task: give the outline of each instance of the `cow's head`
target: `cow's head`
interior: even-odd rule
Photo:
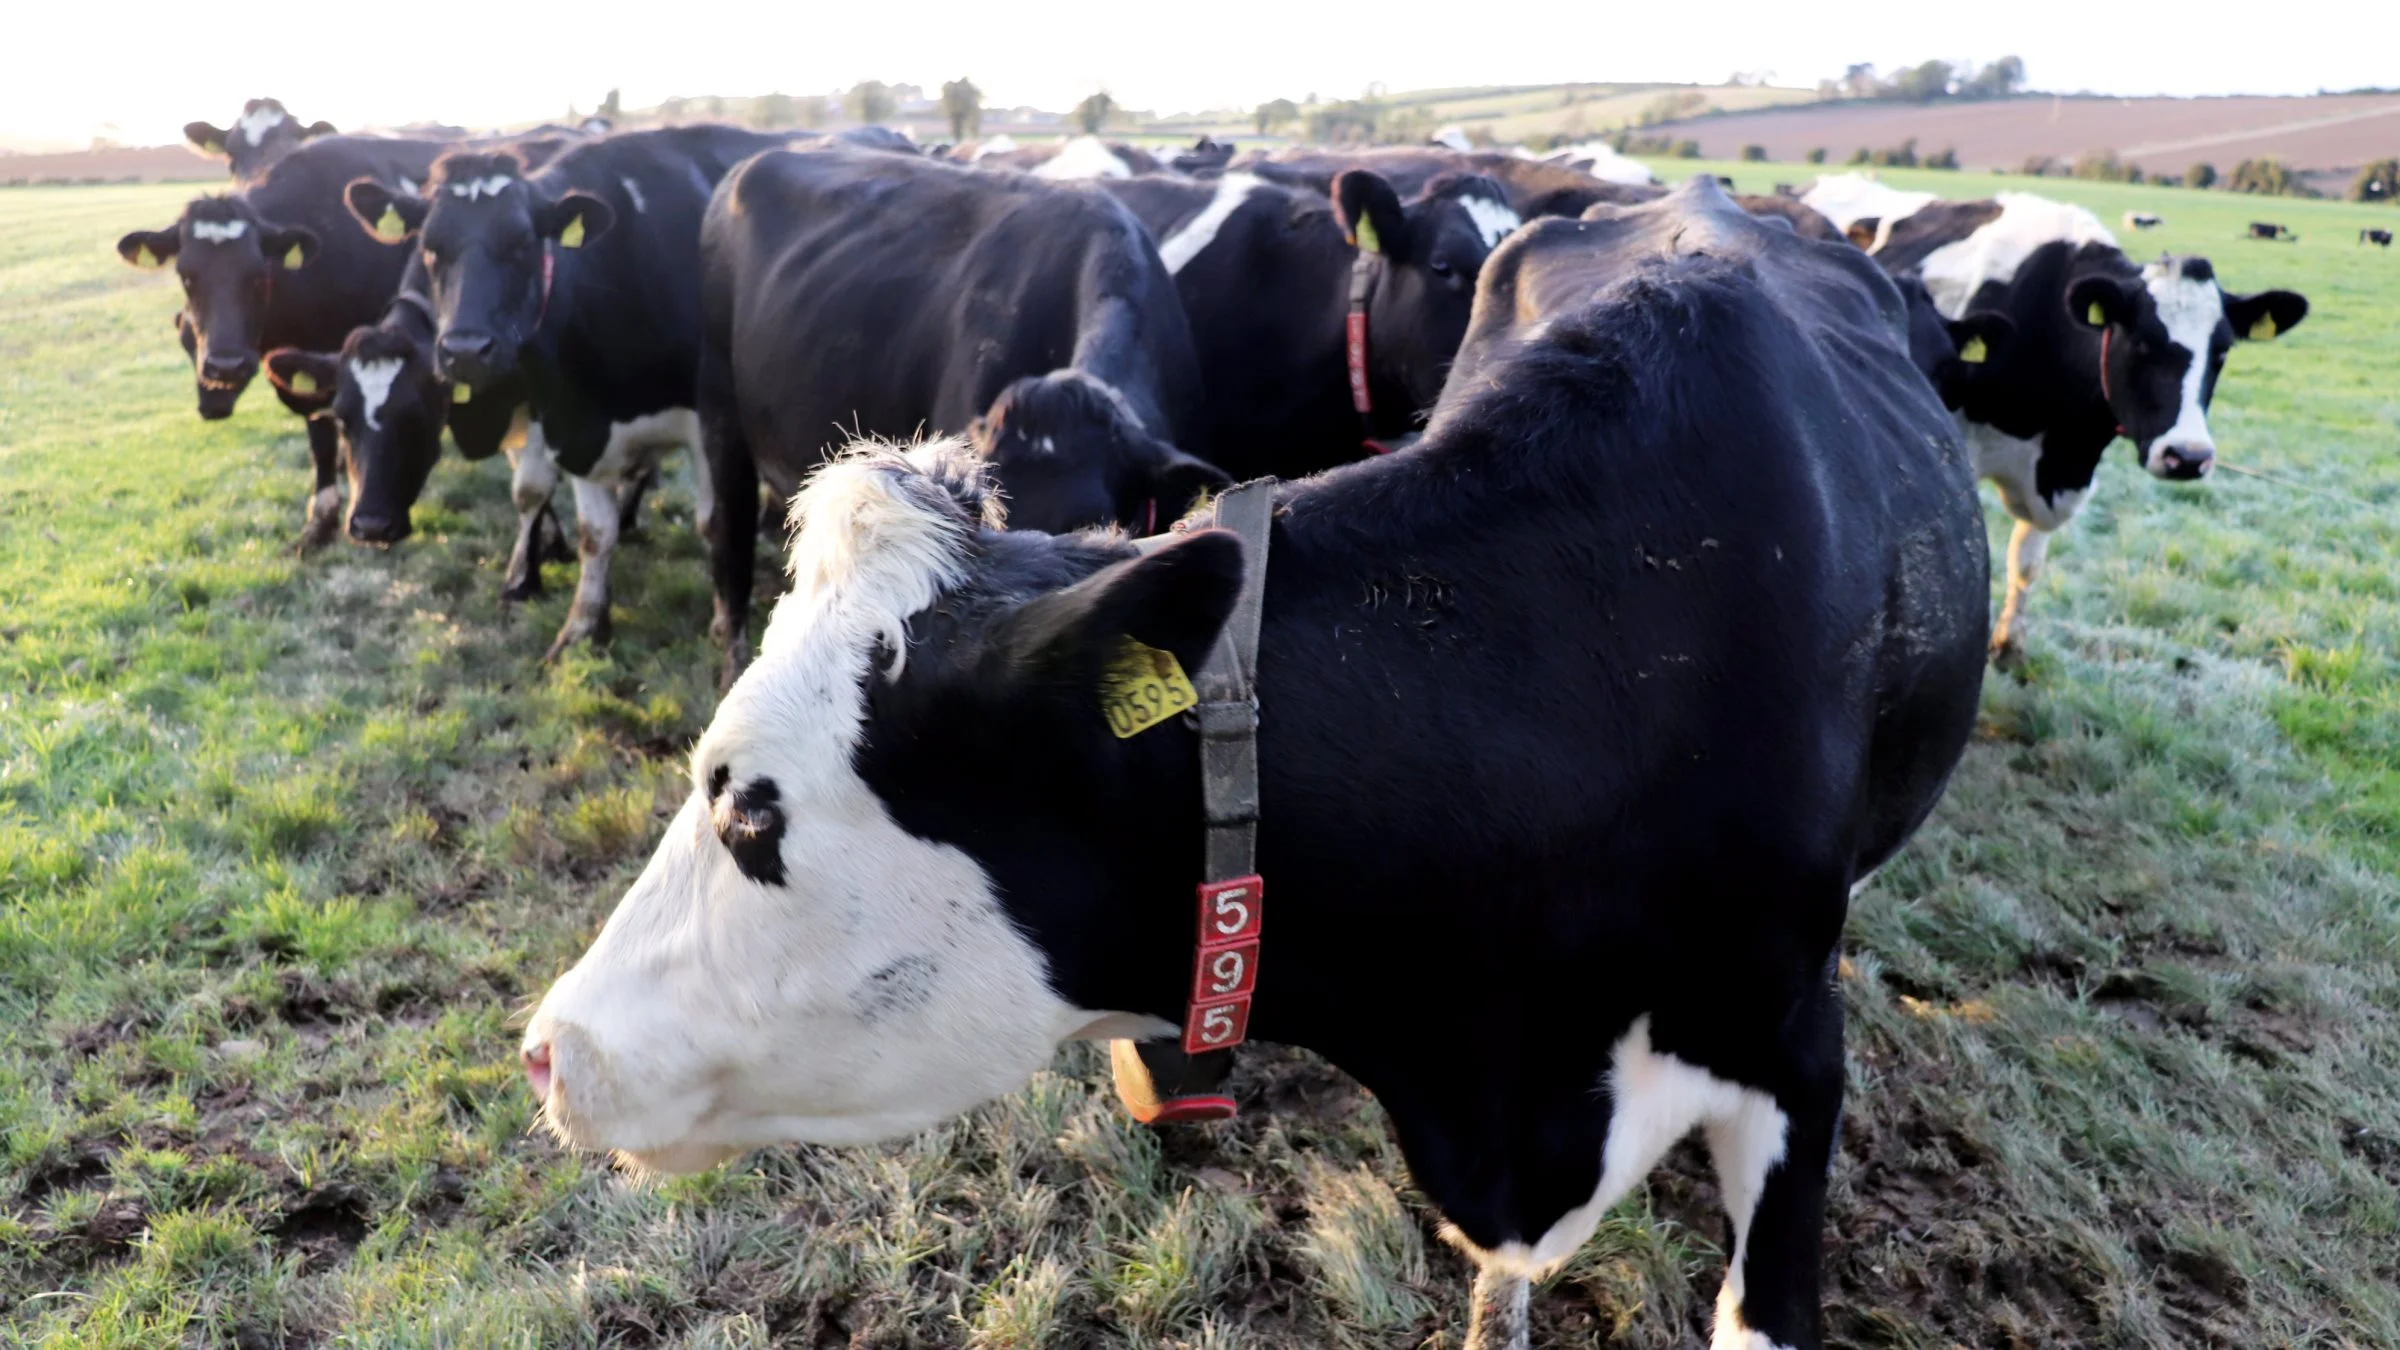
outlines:
[[[279,101],[271,98],[248,100],[241,115],[229,128],[222,129],[201,120],[185,124],[184,133],[193,148],[204,155],[227,158],[234,178],[247,181],[308,139],[336,133],[332,124],[321,121],[304,126],[291,116]]]
[[[199,415],[212,420],[230,416],[241,393],[258,370],[261,344],[277,280],[307,265],[320,248],[317,234],[302,227],[285,227],[260,217],[244,197],[204,197],[189,203],[181,219],[168,230],[130,232],[118,241],[118,252],[130,264],[148,269],[173,264],[186,300],[180,326],[185,347],[195,363]]]
[[[2239,296],[2222,291],[2208,259],[2165,257],[2142,268],[2138,278],[2107,272],[2084,275],[2070,283],[2065,300],[2073,320],[2105,335],[2100,365],[2105,396],[2123,434],[2133,441],[2140,464],[2160,479],[2193,479],[2206,475],[2214,464],[2215,445],[2205,416],[2229,349],[2235,340],[2266,340],[2290,330],[2306,317],[2309,302],[2299,293],[2277,290]]]
[[[1010,526],[1053,533],[1111,524],[1145,534],[1179,518],[1200,495],[1232,485],[1228,475],[1151,434],[1117,389],[1083,372],[1063,370],[1013,381],[969,430],[969,438],[1004,500]]]
[[[1379,256],[1369,300],[1369,357],[1376,374],[1401,384],[1413,409],[1428,408],[1438,399],[1448,367],[1467,329],[1478,275],[1491,250],[1522,223],[1500,184],[1478,175],[1445,174],[1430,181],[1418,197],[1404,205],[1387,180],[1372,171],[1352,168],[1336,176],[1331,189],[1341,227],[1358,248]]]
[[[339,353],[315,353],[286,348],[270,352],[264,362],[269,379],[289,396],[320,398],[338,425],[350,491],[347,530],[353,542],[381,546],[398,543],[411,533],[411,510],[441,454],[441,437],[451,398],[449,386],[435,377],[428,350],[405,335],[378,326],[353,329]]]
[[[442,377],[477,387],[512,372],[521,347],[538,328],[548,307],[556,250],[574,251],[596,242],[614,224],[614,213],[604,200],[573,190],[552,197],[542,185],[527,178],[521,159],[511,153],[453,152],[436,161],[422,198],[398,193],[366,178],[350,183],[344,196],[352,213],[372,235],[389,243],[415,238],[427,272],[438,325],[434,357]]]
[[[547,1125],[571,1145],[618,1151],[646,1168],[693,1171],[747,1149],[791,1140],[847,1145],[906,1135],[1022,1084],[1068,1037],[1165,1033],[1189,982],[1191,886],[1201,865],[1196,737],[1171,720],[1120,740],[1104,718],[1102,691],[1134,641],[1197,670],[1237,597],[1241,546],[1225,532],[1201,531],[1143,555],[1111,534],[1060,536],[999,530],[973,458],[949,441],[909,453],[853,451],[822,468],[793,503],[792,590],[779,602],[755,660],[729,693],[692,755],[690,792],[649,862],[582,959],[546,992],[521,1046]]]

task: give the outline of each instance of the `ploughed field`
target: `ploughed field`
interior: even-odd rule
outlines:
[[[614,647],[538,665],[566,604],[572,565],[552,566],[548,597],[512,613],[496,599],[513,527],[501,461],[440,468],[401,549],[290,555],[308,479],[300,426],[255,387],[230,422],[197,422],[168,279],[123,267],[110,245],[189,195],[173,185],[0,192],[0,1338],[75,1344],[1456,1346],[1469,1276],[1413,1195],[1372,1100],[1301,1052],[1247,1050],[1239,1123],[1148,1132],[1124,1119],[1089,1048],[969,1119],[879,1151],[772,1150],[698,1178],[638,1184],[531,1135],[510,1020],[584,947],[686,789],[683,755],[714,702],[706,581],[686,477],[656,496],[620,561]],[[2128,247],[2208,252],[2231,289],[2300,288],[2315,310],[2288,339],[2236,350],[2213,419],[2225,470],[2198,486],[2151,481],[2120,446],[2035,592],[2026,672],[1988,683],[1982,728],[1931,825],[1858,897],[1849,931],[1850,1094],[1828,1228],[1829,1329],[1841,1343],[1900,1346],[2400,1345],[2400,258],[2353,242],[2391,210],[2047,181],[2114,222],[2133,206],[2167,218]],[[1703,1342],[1724,1237],[1706,1169],[1688,1148],[1536,1296],[1536,1344],[1664,1346]],[[1471,991],[1394,971],[1393,1034]],[[1892,174],[1962,196],[2018,183],[1978,174]],[[1808,178],[1803,166],[1680,164],[1737,171],[1746,190]],[[2250,218],[2291,224],[2296,245],[2238,241]]]

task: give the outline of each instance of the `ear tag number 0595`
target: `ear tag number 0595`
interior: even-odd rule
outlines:
[[[1119,738],[1128,738],[1197,705],[1197,694],[1174,654],[1126,638],[1122,639],[1119,649],[1104,670],[1100,684],[1102,708],[1111,730]]]

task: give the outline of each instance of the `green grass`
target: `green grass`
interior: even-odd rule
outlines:
[[[1467,1274],[1405,1178],[1374,1103],[1301,1053],[1253,1054],[1237,1126],[1149,1133],[1124,1122],[1088,1049],[973,1117],[881,1151],[772,1150],[703,1177],[636,1185],[535,1138],[512,1060],[512,1018],[580,949],[636,870],[680,790],[682,754],[714,705],[706,583],[680,480],[621,557],[616,645],[542,668],[570,575],[518,613],[495,600],[513,525],[500,464],[443,466],[406,547],[291,557],[308,476],[297,424],[255,391],[230,422],[199,424],[168,324],[173,284],[116,262],[115,236],[169,218],[184,189],[115,187],[0,192],[0,1339],[40,1344],[1456,1346]],[[1852,1089],[1829,1226],[1829,1295],[1836,1336],[1855,1345],[2400,1345],[2400,629],[2400,260],[2350,242],[2385,210],[2047,182],[2113,218],[2136,204],[2168,219],[2135,246],[2211,252],[2230,285],[2303,288],[2316,310],[2290,338],[2236,352],[2215,421],[2227,465],[2277,476],[2163,486],[2116,453],[2036,593],[2025,679],[1991,682],[1981,731],[1935,820],[1859,900],[1851,928]],[[1692,1345],[1715,1292],[1720,1228],[1704,1166],[1686,1149],[1536,1298],[1543,1345]],[[2292,223],[2299,245],[2237,243],[2251,216]],[[1804,166],[1675,164],[1769,185]],[[2002,185],[1986,175],[1892,174],[1964,194]]]

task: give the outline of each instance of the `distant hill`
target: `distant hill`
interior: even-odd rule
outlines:
[[[103,182],[228,182],[229,176],[223,161],[206,158],[181,145],[125,147],[42,154],[0,154],[0,185]]]
[[[1992,101],[1945,101],[1932,104],[1850,103],[1789,107],[1684,120],[1653,129],[1655,133],[1698,141],[1704,158],[1734,159],[1745,145],[1763,145],[1770,159],[1795,162],[1817,147],[1826,149],[1828,162],[1838,166],[1859,148],[1882,149],[1915,137],[1920,155],[1952,148],[1966,167],[2018,169],[2030,158],[2048,156],[2065,163],[2087,152],[2111,151],[2153,173],[2181,174],[2191,162],[2208,161],[2224,170],[2244,159],[2273,156],[2300,172],[2342,175],[2374,159],[2400,154],[2400,95],[2122,99],[2031,95]]]

